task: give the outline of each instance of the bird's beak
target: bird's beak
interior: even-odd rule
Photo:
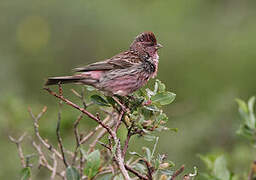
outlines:
[[[156,46],[156,49],[159,49],[163,47],[162,45],[158,43]]]

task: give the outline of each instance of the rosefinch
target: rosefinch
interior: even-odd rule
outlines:
[[[55,77],[49,77],[45,85],[52,85],[60,83],[62,84],[67,83],[76,83],[88,85],[92,86],[110,96],[115,95],[125,96],[130,94],[137,90],[147,83],[150,78],[154,78],[156,76],[158,67],[158,61],[159,57],[156,51],[163,46],[158,44],[154,35],[152,32],[145,32],[138,35],[135,39],[130,46],[130,50],[122,52],[121,53],[103,61],[94,63],[84,67],[76,68],[75,69],[76,72],[80,72],[82,73],[71,76]]]

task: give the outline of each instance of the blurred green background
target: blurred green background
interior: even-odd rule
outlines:
[[[191,171],[194,165],[198,166],[200,171],[204,168],[196,154],[215,153],[226,153],[233,172],[247,172],[250,164],[255,154],[250,146],[245,143],[235,133],[239,123],[239,117],[234,99],[237,97],[247,99],[256,93],[255,69],[256,65],[256,1],[250,0],[141,0],[122,1],[114,0],[22,0],[0,0],[0,7],[0,109],[0,179],[17,179],[21,168],[15,145],[9,142],[8,135],[18,136],[25,131],[32,133],[32,122],[26,110],[29,105],[37,114],[44,105],[48,105],[48,111],[40,123],[42,135],[55,141],[55,130],[58,106],[55,99],[42,90],[43,83],[47,76],[51,76],[71,74],[71,68],[105,59],[127,49],[136,35],[144,31],[153,31],[159,42],[165,47],[159,51],[160,61],[158,78],[166,84],[168,89],[177,94],[177,100],[166,109],[169,119],[169,126],[179,128],[178,133],[162,132],[158,151],[162,153],[168,153],[170,159],[178,165],[185,164],[187,171]],[[66,145],[71,144],[72,124],[79,112],[64,106],[63,120],[64,138]],[[82,122],[84,127],[91,128],[95,125],[88,119]],[[68,85],[64,88],[66,96],[72,96],[68,90],[74,87],[79,90],[77,86]],[[141,142],[133,138],[133,147],[139,149]],[[31,148],[25,148],[25,152],[30,154]],[[42,172],[41,179],[48,179]]]

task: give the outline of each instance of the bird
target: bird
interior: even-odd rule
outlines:
[[[159,58],[158,51],[163,46],[157,42],[156,38],[153,32],[143,32],[138,35],[131,44],[129,50],[120,53],[108,59],[87,65],[87,66],[75,68],[74,71],[77,73],[71,76],[51,77],[48,78],[44,86],[71,83],[88,85],[93,87],[101,91],[108,96],[127,96],[131,94],[139,89],[147,83],[151,78],[155,78],[157,74]]]

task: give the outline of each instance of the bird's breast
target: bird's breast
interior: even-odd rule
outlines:
[[[149,76],[154,78],[156,76],[158,67],[158,58],[149,58],[149,59],[144,61],[143,67],[145,71],[145,72],[149,74]]]

